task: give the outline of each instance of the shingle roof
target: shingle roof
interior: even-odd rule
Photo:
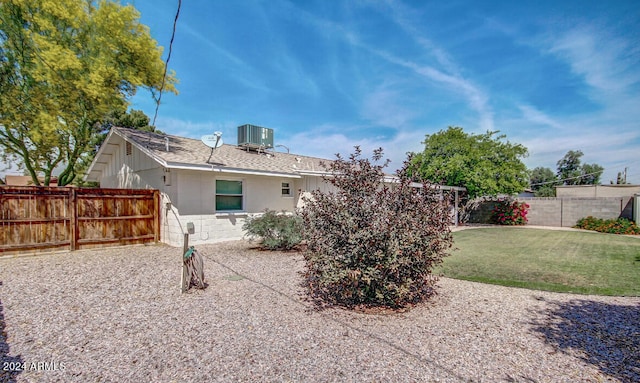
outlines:
[[[272,173],[297,176],[303,173],[309,173],[324,172],[324,168],[319,164],[323,161],[329,162],[329,160],[301,155],[269,151],[260,153],[242,148],[234,145],[224,144],[213,151],[200,140],[170,135],[166,135],[125,128],[113,128],[113,132],[133,144],[156,160],[162,165],[169,168],[188,168],[217,171]],[[169,150],[167,152],[167,137]]]

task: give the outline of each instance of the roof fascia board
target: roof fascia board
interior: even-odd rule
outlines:
[[[300,174],[292,173],[271,172],[267,171],[252,170],[233,168],[228,168],[216,167],[212,165],[205,164],[199,165],[195,164],[175,163],[170,162],[165,165],[166,168],[171,169],[191,170],[200,171],[207,171],[221,173],[227,173],[240,174],[264,176],[292,178],[302,178]]]
[[[466,191],[466,188],[462,187],[450,186],[445,185],[429,184],[425,184],[433,189],[447,190],[452,191]],[[386,175],[383,182],[388,183],[399,183],[400,181],[397,176],[392,176]],[[423,188],[423,184],[418,182],[411,182],[410,187]]]
[[[331,174],[331,173],[320,171],[298,171],[297,173],[303,176],[314,176],[318,177],[325,176],[330,176]]]
[[[103,143],[96,154],[85,175],[83,178],[84,181],[88,181],[89,175],[93,172],[95,164],[96,164],[98,159],[103,153],[107,145],[105,145],[111,137],[113,133],[113,129],[111,129],[108,134]]]

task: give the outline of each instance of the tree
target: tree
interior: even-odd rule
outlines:
[[[506,136],[493,131],[478,135],[465,133],[461,127],[450,127],[435,134],[426,136],[424,152],[415,155],[412,161],[415,176],[434,183],[465,187],[470,199],[480,196],[503,194],[515,194],[524,190],[528,185],[529,176],[526,167],[521,159],[528,155],[527,148],[521,145],[503,141]]]
[[[561,183],[565,185],[592,185],[600,183],[600,178],[604,169],[603,167],[597,164],[581,164],[581,157],[584,155],[582,151],[578,150],[577,151],[569,150],[562,159],[557,162],[557,175]]]
[[[557,185],[557,177],[551,168],[544,167],[536,167],[531,171],[530,180],[530,186],[534,193],[536,197],[555,197],[555,185]]]
[[[627,168],[625,168],[624,172],[618,172],[615,184],[620,185],[628,184],[627,181]],[[615,183],[611,180],[610,183],[613,184]]]
[[[564,157],[557,162],[557,175],[558,177],[564,185],[578,185],[580,181],[581,171],[581,157],[583,156],[583,152],[579,150],[575,151],[571,150],[566,153]]]
[[[415,187],[409,174],[409,161],[405,162],[403,168],[396,172],[397,181],[391,185],[384,183],[385,174],[383,170],[389,163],[377,164],[382,158],[382,148],[374,151],[373,162],[361,157],[361,150],[356,146],[356,151],[346,161],[340,157],[326,166],[332,176],[324,179],[335,187],[335,192],[314,191],[310,199],[305,198],[305,207],[301,210],[304,236],[308,246],[305,252],[307,285],[313,297],[323,302],[348,306],[365,305],[399,307],[422,300],[430,293],[436,278],[431,273],[433,268],[442,262],[453,242],[449,228],[450,220],[447,201],[442,200],[439,191],[426,184],[421,188]]]
[[[110,112],[103,121],[104,128],[109,129],[114,126],[128,128],[160,133],[154,126],[149,125],[151,119],[142,111],[133,109],[129,111],[125,111],[117,109]]]
[[[175,92],[175,75],[171,72],[165,79],[164,64],[161,58],[162,51],[150,34],[148,28],[139,22],[139,14],[132,5],[123,6],[112,1],[42,0],[1,0],[0,6],[0,144],[3,149],[3,156],[18,160],[32,178],[35,185],[40,185],[38,174],[44,174],[44,184],[48,185],[53,169],[63,163],[65,167],[57,179],[60,185],[70,184],[76,176],[78,167],[100,130],[100,123],[110,111],[126,109],[128,99],[141,87],[154,91],[162,89]]]
[[[600,184],[600,178],[605,168],[597,164],[583,164],[581,170],[581,174],[580,185],[593,185]]]

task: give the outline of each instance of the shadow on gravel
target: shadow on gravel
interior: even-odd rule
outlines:
[[[269,285],[241,273],[230,266],[216,259],[210,259],[215,263],[231,272],[235,275],[265,288],[302,307],[303,309],[312,311],[333,322],[347,329],[346,334],[348,334],[350,330],[357,334],[361,334],[366,336],[373,340],[386,345],[410,358],[412,358],[423,364],[432,366],[443,371],[456,381],[472,383],[477,381],[482,382],[481,378],[476,380],[462,376],[449,367],[443,362],[428,358],[405,348],[392,341],[365,329],[360,328],[342,320],[318,310],[313,301],[311,308],[303,303],[304,298],[298,299]]]
[[[567,302],[547,301],[552,307],[542,312],[544,318],[534,324],[533,330],[543,335],[546,341],[560,351],[579,357],[587,363],[595,366],[603,373],[624,382],[640,382],[640,305],[629,306],[615,305],[580,299]]]
[[[9,356],[10,349],[7,340],[7,334],[5,328],[4,312],[2,302],[0,299],[0,383],[15,383],[16,381],[17,375],[21,373],[23,361],[20,355],[13,357]],[[0,286],[2,286],[2,281],[0,281]]]

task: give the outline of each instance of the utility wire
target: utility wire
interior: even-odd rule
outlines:
[[[156,103],[156,106],[152,126],[155,126],[156,119],[158,114],[158,110],[161,102],[162,94],[165,84],[167,74],[168,66],[171,56],[172,50],[172,46],[174,41],[176,29],[177,22],[179,17],[181,6],[181,0],[178,0],[178,6],[174,20],[171,38],[170,40],[168,53],[167,58],[165,64],[164,72],[161,85]]]
[[[595,172],[581,175],[579,176],[562,179],[551,181],[544,182],[532,184],[528,185],[530,186],[537,186],[549,184],[560,183],[569,180],[578,179],[593,175],[600,174],[604,172],[604,168],[602,171]]]

